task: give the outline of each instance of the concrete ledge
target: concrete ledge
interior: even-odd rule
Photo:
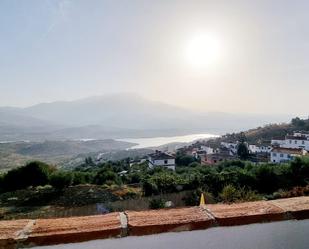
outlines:
[[[8,248],[6,249],[15,248],[16,243],[19,239],[20,234],[22,234],[24,230],[24,228],[33,220],[28,220],[24,219],[20,220],[0,221],[0,248]]]
[[[284,210],[284,211],[287,215],[292,216],[289,218],[300,219],[308,219],[309,217],[309,196],[305,197],[297,197],[285,199],[280,199],[269,202],[279,207]]]
[[[128,211],[126,212],[128,219],[128,227],[130,235],[142,235],[158,233],[167,232],[180,231],[184,231],[202,229],[206,229],[214,224],[213,218],[208,215],[202,208],[198,207],[194,207],[190,208],[168,209],[149,211],[140,211],[142,212]]]
[[[286,219],[285,212],[284,210],[268,202],[264,201],[258,201],[256,202],[240,203],[228,205],[222,204],[207,205],[206,207],[209,212],[214,216],[218,224],[222,226],[242,225],[247,224],[263,222],[276,221],[282,220]]]
[[[4,248],[9,249],[42,245],[62,244],[114,237],[121,237],[133,235],[142,235],[166,232],[186,231],[200,229],[205,229],[214,226],[226,226],[275,221],[290,219],[304,219],[309,218],[309,197],[297,197],[295,198],[283,199],[271,201],[263,201],[233,204],[229,205],[225,204],[219,204],[207,205],[204,207],[197,207],[143,211],[139,212],[131,211],[101,215],[81,217],[49,219],[25,220],[0,221],[0,249]]]
[[[79,242],[90,240],[121,236],[121,225],[119,213],[109,213],[111,214],[91,216],[70,218],[47,219],[43,219],[37,220],[30,234],[23,244],[28,245],[46,245]]]

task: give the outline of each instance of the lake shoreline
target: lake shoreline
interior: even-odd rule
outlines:
[[[132,138],[114,139],[117,141],[128,142],[138,144],[129,148],[130,149],[134,149],[149,148],[162,146],[173,143],[190,143],[199,140],[206,140],[219,137],[219,135],[204,133],[200,133],[198,134],[193,134],[178,136],[173,136],[167,137],[169,136],[164,136],[148,138]]]

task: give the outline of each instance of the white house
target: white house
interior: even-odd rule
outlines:
[[[297,148],[304,149],[308,151],[309,151],[309,135],[307,134],[302,133],[298,132],[294,132],[293,135],[287,135],[284,140],[274,139],[272,139],[271,143],[273,146],[277,146],[285,148]]]
[[[285,143],[285,139],[276,138],[271,140],[271,144],[272,146],[276,146],[280,147],[284,145]]]
[[[271,152],[270,161],[271,162],[276,163],[280,163],[289,161],[293,160],[296,156],[302,156],[307,154],[307,151],[301,148],[290,148],[274,147]]]
[[[273,148],[269,145],[258,145],[250,144],[249,147],[250,152],[255,153],[270,153],[270,152],[272,149]]]
[[[286,148],[302,148],[306,150],[309,150],[309,141],[308,137],[304,136],[296,136],[295,134],[293,135],[287,135],[285,139],[285,144],[281,146],[284,146]]]
[[[153,168],[158,166],[165,167],[169,169],[175,170],[175,157],[171,155],[160,151],[156,151],[155,153],[148,155],[148,164],[150,168]]]
[[[214,149],[210,147],[202,145],[201,148],[201,150],[205,151],[206,154],[213,154],[214,153]]]
[[[236,143],[230,142],[221,142],[221,147],[229,149],[232,153],[232,154],[236,154],[237,153],[238,143],[237,141]]]
[[[206,146],[203,146],[203,145],[199,148],[201,149],[195,148],[193,149],[191,153],[192,156],[196,158],[198,158],[206,154],[212,154],[214,153],[214,149],[210,147]]]

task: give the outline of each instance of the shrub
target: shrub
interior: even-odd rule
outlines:
[[[11,170],[4,176],[3,181],[3,188],[6,190],[13,190],[22,189],[31,186],[38,186],[43,185],[41,186],[48,184],[49,179],[49,175],[55,170],[54,168],[44,163],[38,161],[34,161],[29,163],[25,166]]]
[[[55,188],[60,190],[71,185],[73,180],[72,173],[68,172],[65,172],[60,171],[53,173],[50,177],[50,184]]]
[[[270,194],[277,190],[279,186],[278,187],[279,179],[278,174],[276,174],[275,167],[277,166],[267,165],[261,165],[257,167],[255,167],[254,172],[257,183],[257,190],[261,193],[265,193]]]
[[[188,155],[177,155],[175,161],[177,166],[187,166],[191,164],[192,163],[197,161],[195,157]]]
[[[240,192],[232,185],[226,185],[223,189],[219,196],[223,201],[224,202],[229,203],[234,202],[240,199]]]
[[[94,179],[94,183],[99,185],[106,184],[110,185],[113,184],[120,184],[120,180],[117,174],[110,169],[101,169],[96,175]]]
[[[73,178],[72,185],[76,185],[83,184],[91,183],[93,180],[93,173],[86,172],[82,172],[76,171],[78,172],[73,172]]]
[[[290,164],[291,173],[292,175],[291,177],[293,181],[294,185],[299,186],[307,186],[305,185],[309,184],[309,159],[305,157],[301,158],[300,157],[296,157]]]
[[[165,207],[165,202],[164,200],[160,198],[161,199],[154,199],[150,200],[149,204],[149,208],[152,209],[160,209]]]
[[[250,189],[247,189],[244,187],[239,190],[240,196],[240,200],[245,202],[248,201],[254,201],[261,200],[262,198],[257,192]]]

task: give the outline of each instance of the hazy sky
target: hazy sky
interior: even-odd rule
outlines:
[[[40,102],[59,100],[70,100],[89,96],[121,92],[135,92],[149,98],[195,109],[209,111],[308,114],[309,98],[309,1],[259,0],[230,1],[154,0],[150,1],[118,0],[0,0],[0,105],[26,106]],[[204,42],[198,37],[211,37],[209,42]],[[209,52],[211,58],[205,59]]]

